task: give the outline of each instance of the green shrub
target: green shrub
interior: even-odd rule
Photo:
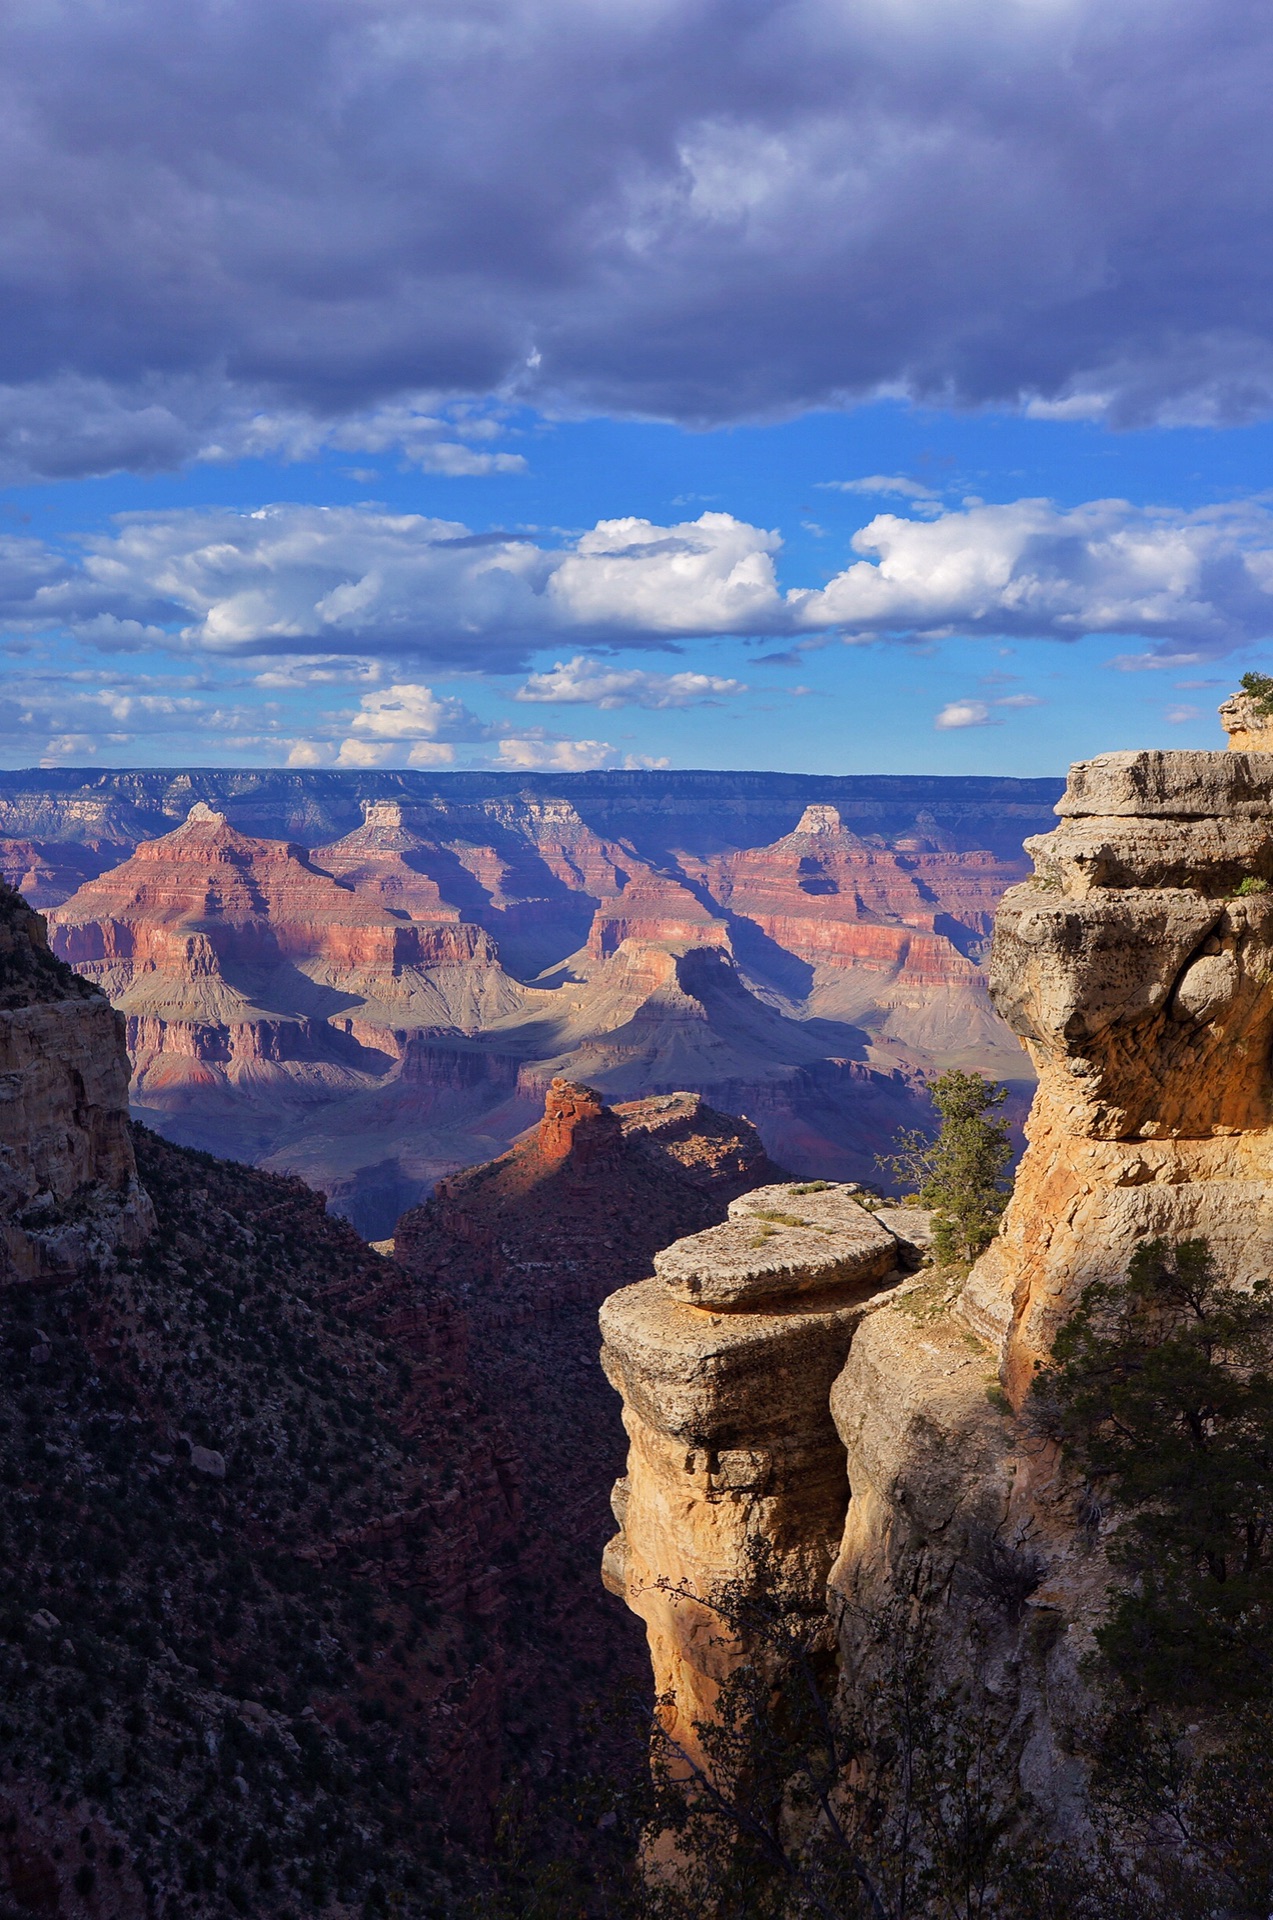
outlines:
[[[1262,717],[1273,717],[1273,677],[1252,671],[1241,675],[1240,684],[1243,691],[1252,699],[1256,712]]]
[[[935,1138],[919,1130],[903,1130],[897,1137],[895,1154],[878,1158],[878,1164],[934,1214],[934,1250],[941,1261],[972,1261],[990,1244],[1011,1190],[1004,1176],[1012,1157],[1007,1120],[987,1117],[1007,1100],[1007,1088],[987,1081],[980,1073],[952,1069],[935,1079],[929,1092],[940,1123]]]
[[[1116,1597],[1098,1639],[1104,1659],[1133,1694],[1151,1701],[1226,1708],[1273,1699],[1273,1287],[1266,1280],[1243,1292],[1219,1279],[1206,1240],[1183,1241],[1174,1248],[1158,1238],[1136,1248],[1124,1283],[1092,1283],[1054,1344],[1052,1365],[1037,1377],[1030,1400],[1034,1418],[1082,1472],[1096,1498],[1120,1515],[1111,1556],[1133,1579]]]

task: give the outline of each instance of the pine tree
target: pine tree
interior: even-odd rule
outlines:
[[[934,1080],[929,1094],[941,1122],[935,1138],[915,1129],[897,1135],[897,1152],[878,1161],[899,1183],[912,1186],[914,1198],[934,1212],[934,1250],[941,1261],[972,1261],[987,1247],[994,1235],[1011,1188],[1004,1176],[1012,1157],[1008,1120],[989,1116],[1007,1100],[1007,1088],[990,1082],[980,1073],[951,1069]]]

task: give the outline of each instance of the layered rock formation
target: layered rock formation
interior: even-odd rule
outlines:
[[[587,1080],[615,1099],[693,1088],[718,1107],[751,1114],[777,1158],[813,1176],[871,1178],[877,1139],[918,1118],[915,1074],[955,1062],[1013,1074],[1024,1070],[986,996],[981,957],[994,898],[1024,871],[1019,832],[1039,822],[1038,783],[813,781],[771,776],[574,776],[559,791],[491,776],[386,775],[373,795],[363,775],[100,775],[89,792],[61,792],[61,775],[20,804],[0,775],[0,823],[67,831],[64,868],[90,874],[53,915],[56,949],[92,974],[127,1015],[137,1113],[178,1139],[306,1177],[373,1237],[442,1173],[500,1152],[532,1118],[553,1076]],[[132,842],[132,857],[99,875],[103,849]],[[12,862],[34,873],[35,841]]]
[[[814,1191],[795,1183],[764,1187],[731,1203],[729,1223],[681,1240],[654,1256],[654,1275],[609,1297],[602,1310],[603,1368],[622,1398],[630,1445],[626,1472],[615,1488],[614,1511],[621,1528],[603,1556],[603,1579],[645,1622],[658,1697],[668,1696],[667,1731],[687,1755],[700,1756],[695,1723],[710,1719],[720,1685],[741,1651],[724,1636],[712,1597],[753,1576],[758,1551],[795,1606],[818,1610],[843,1530],[848,1491],[843,1450],[831,1416],[830,1395],[858,1326],[900,1280],[915,1251],[839,1186]]]
[[[103,996],[50,953],[43,919],[6,886],[0,887],[0,1284],[69,1277],[109,1258],[116,1249],[139,1247],[151,1227],[150,1205],[138,1184],[127,1118],[128,1065],[121,1020]]]
[[[1040,1075],[1025,1154],[999,1236],[969,1274],[924,1272],[866,1303],[828,1311],[832,1295],[799,1295],[749,1315],[736,1297],[734,1246],[673,1249],[655,1264],[682,1276],[679,1299],[657,1277],[617,1295],[603,1308],[603,1328],[632,1441],[623,1539],[607,1571],[647,1620],[657,1672],[677,1695],[678,1727],[709,1710],[724,1665],[714,1616],[658,1582],[710,1599],[714,1588],[749,1578],[749,1540],[772,1547],[796,1601],[816,1606],[819,1581],[839,1633],[841,1682],[851,1702],[877,1681],[878,1649],[865,1623],[900,1595],[923,1600],[942,1684],[980,1687],[1043,1831],[1082,1832],[1083,1777],[1068,1730],[1087,1710],[1082,1660],[1108,1602],[1103,1522],[1022,1413],[1033,1374],[1088,1282],[1121,1278],[1139,1241],[1207,1236],[1226,1277],[1242,1285],[1267,1276],[1273,1261],[1273,994],[1273,753],[1107,754],[1073,768],[1055,832],[1028,842],[1036,874],[1004,896],[995,928],[990,991]],[[717,1313],[690,1303],[685,1274],[718,1297]],[[757,1250],[757,1285],[771,1287],[764,1247]],[[816,1321],[816,1361],[801,1346]],[[817,1467],[800,1452],[817,1433]]]

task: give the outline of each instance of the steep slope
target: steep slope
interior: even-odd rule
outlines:
[[[1273,1028],[1273,753],[1111,753],[1073,767],[1055,831],[1029,842],[1036,873],[1004,898],[995,927],[990,991],[1040,1073],[1024,1157],[999,1235],[971,1270],[933,1270],[886,1289],[838,1295],[825,1250],[756,1236],[749,1255],[706,1234],[658,1256],[655,1278],[614,1295],[601,1312],[611,1374],[624,1397],[632,1442],[623,1534],[607,1556],[607,1580],[646,1616],[658,1681],[673,1690],[675,1727],[710,1712],[730,1660],[711,1639],[712,1613],[676,1597],[679,1579],[703,1596],[733,1581],[754,1589],[776,1564],[795,1605],[825,1616],[824,1643],[838,1642],[840,1687],[852,1726],[897,1676],[897,1644],[879,1623],[903,1616],[909,1645],[922,1644],[945,1699],[975,1702],[986,1769],[1003,1768],[1023,1847],[1063,1843],[1080,1861],[1090,1834],[1084,1740],[1095,1706],[1086,1659],[1110,1600],[1129,1575],[1108,1550],[1117,1528],[1106,1481],[1084,1486],[1027,1400],[1035,1372],[1091,1284],[1120,1282],[1138,1245],[1206,1237],[1224,1281],[1246,1290],[1267,1279],[1273,1259],[1273,1087],[1269,1065]],[[1209,1408],[1162,1388],[1164,1432],[1187,1411],[1208,1431]],[[795,1190],[777,1222],[820,1204]]]
[[[0,1296],[5,1345],[0,1476],[0,1665],[5,1675],[0,1883],[23,1910],[67,1914],[279,1912],[403,1893],[436,1906],[466,1861],[446,1836],[479,1841],[501,1777],[502,1585],[492,1563],[513,1538],[516,1470],[506,1442],[464,1390],[463,1327],[451,1308],[366,1249],[301,1186],[207,1159],[139,1134],[139,1162],[157,1217],[146,1249],[50,1293]]]
[[[10,1257],[0,1277],[0,1699],[0,1900],[11,1910],[69,1916],[291,1912],[353,1900],[370,1913],[406,1896],[440,1913],[476,1871],[467,1846],[481,1842],[505,1765],[501,1712],[506,1675],[501,1561],[515,1549],[519,1467],[500,1423],[476,1403],[467,1385],[466,1320],[451,1300],[370,1251],[301,1184],[195,1155],[129,1129],[121,1022],[100,994],[47,951],[41,922],[8,890],[0,894],[0,1039],[5,1055],[3,1232]]]

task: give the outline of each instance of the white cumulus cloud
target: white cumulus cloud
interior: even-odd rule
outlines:
[[[203,509],[124,516],[112,532],[82,537],[69,555],[30,537],[0,539],[0,627],[27,634],[62,627],[106,652],[154,647],[271,660],[263,671],[334,676],[336,660],[401,661],[435,670],[526,671],[536,651],[569,639],[587,649],[526,680],[523,698],[672,706],[742,690],[716,676],[604,668],[594,658],[599,646],[667,646],[699,635],[782,637],[788,650],[837,630],[847,639],[940,638],[953,634],[1068,640],[1098,632],[1147,641],[1148,652],[1119,657],[1123,666],[1190,665],[1273,635],[1273,502],[1257,497],[1199,509],[1142,507],[1115,498],[1065,508],[1045,499],[969,504],[922,518],[880,513],[851,538],[849,562],[820,586],[778,586],[779,535],[720,511],[664,526],[637,517],[609,520],[560,543],[509,530],[473,531],[460,522],[362,507],[269,506],[253,510]]]
[[[636,517],[602,521],[582,536],[552,571],[548,592],[565,624],[641,630],[654,634],[764,631],[781,612],[773,558],[781,543],[778,534],[761,530],[726,513],[708,511],[694,521],[664,527]]]
[[[499,743],[499,758],[502,763],[518,769],[538,769],[568,771],[588,771],[614,764],[617,750],[609,743],[589,740],[568,741],[529,737],[507,737]]]
[[[937,714],[934,725],[938,730],[953,730],[994,724],[992,713],[988,703],[975,700],[958,700],[947,704]]]
[[[551,670],[532,674],[514,696],[520,702],[594,705],[606,711],[630,705],[653,709],[679,708],[709,702],[746,691],[745,684],[735,679],[688,671],[671,674],[660,674],[638,669],[613,669],[582,654],[568,661],[557,662]]]

